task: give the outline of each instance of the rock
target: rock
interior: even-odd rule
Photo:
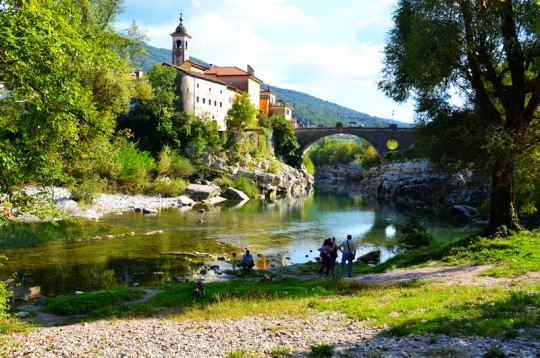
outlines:
[[[467,205],[454,205],[451,210],[452,219],[464,222],[471,222],[474,218],[475,217],[479,215],[479,211],[475,208]]]
[[[195,201],[188,197],[184,195],[183,195],[178,198],[178,205],[181,206],[190,206],[194,204],[195,202]]]
[[[381,254],[381,250],[376,250],[374,251],[369,252],[359,257],[358,257],[357,261],[359,261],[367,264],[370,263],[380,263]]]
[[[249,198],[246,194],[239,190],[233,188],[229,188],[224,192],[220,195],[220,196],[226,199],[243,201],[244,200],[248,200]]]
[[[143,214],[154,214],[158,212],[159,211],[155,208],[151,207],[146,207],[148,208],[143,208],[142,211]]]
[[[203,201],[204,203],[212,205],[217,204],[221,202],[228,200],[220,196],[216,196],[218,197],[213,197]]]
[[[193,200],[198,201],[206,200],[219,195],[221,191],[219,187],[214,185],[189,184],[185,191]]]
[[[70,199],[62,198],[62,199],[55,201],[57,207],[62,210],[69,212],[72,212],[79,209],[78,204],[76,201]]]

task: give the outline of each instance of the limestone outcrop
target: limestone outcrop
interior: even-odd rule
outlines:
[[[408,211],[416,211],[441,214],[450,218],[467,222],[479,218],[480,213],[477,208],[489,197],[489,187],[487,181],[468,170],[463,170],[450,176],[436,170],[425,161],[414,162],[396,163],[382,166],[368,170],[364,174],[364,178],[360,185],[365,195],[374,205],[390,205],[399,210]]]

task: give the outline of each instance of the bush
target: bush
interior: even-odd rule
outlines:
[[[155,170],[156,166],[155,162],[151,155],[147,152],[141,151],[138,150],[133,143],[129,143],[127,140],[123,140],[117,159],[122,165],[118,180],[124,190],[134,193],[142,193],[150,186],[149,181],[150,181],[151,173]]]
[[[8,296],[12,294],[9,290],[8,285],[9,281],[0,280],[0,320],[2,320],[6,318],[8,308]],[[6,256],[0,255],[0,260],[7,260]],[[0,267],[4,264],[0,263]]]
[[[105,185],[102,179],[97,175],[95,175],[89,178],[83,178],[81,183],[76,186],[72,186],[69,188],[71,192],[71,199],[72,199],[80,203],[92,204],[93,201],[98,193],[103,192]]]
[[[381,163],[379,155],[373,146],[369,145],[365,148],[365,149],[361,157],[361,162],[363,169],[367,169],[378,166]],[[362,143],[366,143],[368,142],[364,142]]]
[[[241,191],[247,195],[252,198],[257,196],[260,195],[260,191],[256,183],[253,183],[250,178],[244,175],[237,175],[235,179],[233,187],[236,189]]]
[[[185,190],[188,184],[187,180],[179,179],[171,179],[159,178],[151,185],[151,191],[154,193],[159,194],[166,197],[173,197],[181,195]]]
[[[281,165],[279,161],[277,160],[272,160],[269,162],[268,171],[269,172],[273,174],[277,174],[279,171],[281,167]]]
[[[305,155],[303,158],[303,163],[307,172],[312,175],[316,174],[315,173],[315,167],[309,155]]]
[[[427,228],[423,222],[417,217],[411,217],[403,222],[396,224],[396,231],[397,245],[399,249],[403,250],[407,250],[416,249],[422,247],[429,246],[433,240],[433,237],[427,233]]]
[[[172,151],[170,147],[165,146],[159,154],[159,159],[157,168],[158,170],[158,174],[164,176],[169,176],[175,178],[188,178],[194,174],[196,170],[190,160],[182,156],[175,151]]]

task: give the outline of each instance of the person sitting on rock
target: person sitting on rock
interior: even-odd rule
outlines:
[[[241,263],[244,270],[248,271],[252,268],[254,267],[254,260],[253,256],[248,249],[246,249],[245,254],[242,255],[242,259]]]
[[[197,281],[194,285],[192,291],[193,294],[197,296],[201,297],[205,296],[205,289],[203,285],[202,281]]]

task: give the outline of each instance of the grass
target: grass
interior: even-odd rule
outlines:
[[[540,323],[540,283],[525,284],[519,282],[511,288],[501,286],[489,287],[458,285],[449,286],[423,280],[416,280],[400,284],[370,286],[344,280],[337,276],[307,280],[277,277],[271,281],[262,280],[255,272],[236,280],[210,283],[206,283],[206,295],[201,298],[192,296],[191,283],[187,282],[164,286],[158,294],[140,303],[128,303],[131,299],[142,296],[142,290],[118,290],[78,295],[71,295],[48,299],[46,309],[52,312],[87,315],[87,319],[106,318],[135,318],[159,315],[175,320],[191,320],[195,323],[208,319],[220,319],[259,315],[272,316],[308,317],[312,312],[342,312],[348,319],[362,321],[368,325],[384,328],[385,334],[397,335],[439,333],[450,335],[473,335],[504,338],[511,338],[527,332],[533,334]],[[456,241],[451,244],[437,244],[427,248],[399,255],[384,267],[403,267],[408,265],[482,263],[496,264],[490,274],[506,276],[512,276],[529,271],[540,271],[539,233],[524,233],[504,239],[489,239],[473,237]],[[298,274],[315,273],[319,265],[313,262],[301,267]],[[381,269],[355,264],[355,272]],[[250,357],[244,352],[228,352],[228,357]],[[285,354],[277,352],[287,347],[276,347],[274,355]],[[426,252],[430,252],[431,258],[420,260]],[[274,326],[275,331],[283,328]],[[439,257],[435,263],[432,257]]]

